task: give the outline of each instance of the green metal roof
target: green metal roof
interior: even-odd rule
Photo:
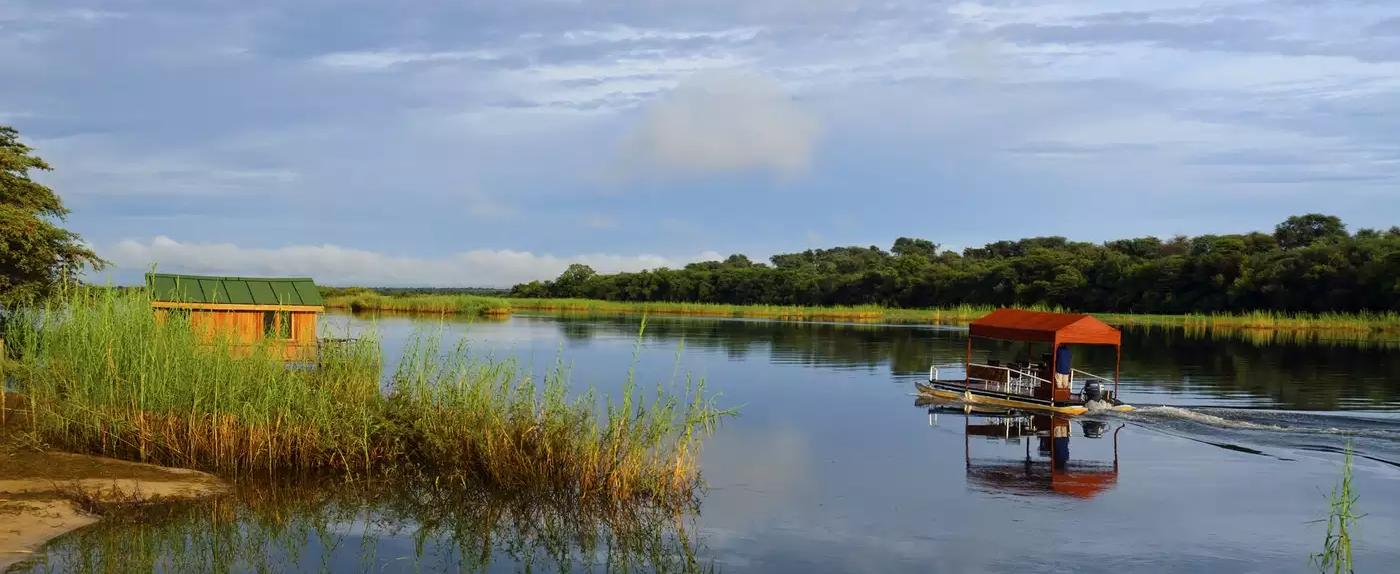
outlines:
[[[324,301],[312,278],[276,278],[230,277],[167,274],[148,273],[146,279],[154,301],[165,302],[224,304],[324,306]]]

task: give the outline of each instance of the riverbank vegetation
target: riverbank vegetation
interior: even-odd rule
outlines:
[[[322,353],[315,368],[288,368],[270,348],[234,349],[221,339],[208,343],[176,314],[166,321],[155,320],[148,297],[141,291],[81,290],[43,306],[23,309],[8,321],[4,334],[11,358],[5,366],[25,410],[6,417],[29,441],[76,452],[213,471],[228,476],[279,476],[330,473],[370,476],[426,473],[457,477],[484,485],[538,490],[606,500],[685,498],[699,479],[695,459],[698,443],[720,416],[699,384],[679,383],[646,397],[629,378],[621,395],[601,406],[590,391],[571,399],[565,373],[557,368],[537,383],[529,372],[512,363],[477,359],[463,345],[444,348],[432,334],[416,337],[391,377],[382,383],[380,350],[372,336],[338,345]]]
[[[469,294],[398,294],[360,289],[327,289],[324,295],[328,307],[349,309],[356,312],[374,310],[413,313],[458,314],[485,316],[510,314],[512,307],[506,299]]]
[[[659,301],[720,304],[820,307],[873,305],[886,308],[943,309],[959,306],[1064,308],[1098,313],[1234,315],[1264,311],[1312,319],[1333,314],[1400,312],[1400,226],[1384,231],[1363,228],[1351,234],[1337,217],[1311,214],[1289,218],[1270,233],[1259,232],[1172,238],[1142,237],[1095,243],[1069,241],[1062,237],[1042,237],[990,243],[953,252],[925,239],[899,238],[888,251],[875,247],[841,247],[775,255],[766,264],[735,254],[723,261],[696,262],[681,269],[658,269],[632,273],[597,274],[584,265],[573,265],[555,280],[515,285],[511,295],[524,298],[576,298],[615,301]]]
[[[481,297],[470,295],[416,295],[386,296],[364,288],[326,297],[327,306],[362,311],[441,313],[504,317],[516,312],[536,312],[602,314],[645,314],[808,321],[829,321],[901,324],[965,324],[996,309],[989,305],[963,305],[929,309],[890,308],[873,305],[814,307],[779,305],[740,305],[673,302],[643,302],[578,299]],[[1182,327],[1195,330],[1222,331],[1317,332],[1363,336],[1375,333],[1400,333],[1400,312],[1317,313],[1254,311],[1241,313],[1200,313],[1173,315],[1117,313],[1097,313],[1098,318],[1119,326]],[[1033,309],[1061,311],[1066,309],[1029,305]]]

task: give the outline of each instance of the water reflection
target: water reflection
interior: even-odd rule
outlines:
[[[1063,496],[1088,500],[1116,486],[1119,473],[1118,436],[1124,424],[999,409],[980,409],[971,406],[921,398],[914,404],[927,408],[930,426],[963,425],[964,457],[968,486],[984,492],[1025,496]],[[1079,442],[1105,440],[1111,443],[1111,456],[1105,460],[1070,455],[1073,426],[1081,430]]]
[[[346,483],[241,485],[233,496],[197,504],[175,504],[117,510],[95,526],[70,534],[49,545],[41,556],[12,568],[11,572],[96,572],[465,571],[618,571],[695,572],[709,569],[697,559],[693,524],[697,508],[682,513],[644,506],[610,508],[582,505],[573,500],[542,499],[431,482],[411,485]]]

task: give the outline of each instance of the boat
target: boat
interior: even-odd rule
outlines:
[[[967,404],[1051,413],[1072,416],[1089,412],[1091,408],[1124,412],[1134,408],[1117,399],[1121,360],[1121,334],[1119,330],[1087,314],[1059,313],[1002,308],[973,321],[969,326],[965,360],[960,364],[930,366],[928,384],[915,383],[919,394],[927,397]],[[1116,354],[1113,379],[1073,368],[1071,348],[1085,345],[1112,346]],[[975,340],[993,340],[1025,343],[1022,360],[973,362]],[[1038,350],[1046,351],[1037,358],[1034,352]]]

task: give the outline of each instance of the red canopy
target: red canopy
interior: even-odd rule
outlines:
[[[1089,315],[1031,311],[1002,308],[972,322],[969,328],[970,336],[1005,340],[1049,342],[1056,345],[1062,344],[1121,345],[1121,335],[1118,330]]]

